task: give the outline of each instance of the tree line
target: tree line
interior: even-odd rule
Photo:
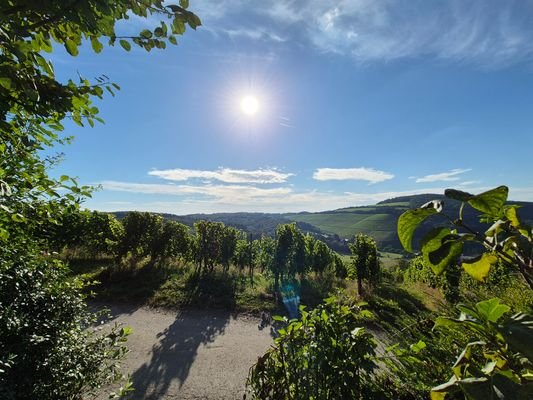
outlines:
[[[311,272],[321,275],[330,270],[337,278],[358,278],[360,288],[362,279],[372,283],[380,273],[375,241],[364,235],[358,235],[350,246],[353,254],[352,263],[347,266],[339,255],[328,247],[326,243],[300,231],[294,223],[278,225],[274,238],[264,235],[255,239],[250,234],[218,222],[202,220],[195,223],[193,229],[179,222],[168,220],[157,214],[146,212],[130,212],[121,221],[111,214],[97,211],[77,211],[64,213],[58,220],[42,227],[40,235],[50,252],[61,253],[77,252],[90,258],[113,257],[119,263],[129,262],[134,264],[146,258],[154,265],[173,259],[179,259],[187,263],[194,263],[198,273],[210,273],[218,266],[227,272],[231,264],[252,277],[256,270],[270,272],[274,279],[274,286],[277,291],[281,280],[302,277]]]

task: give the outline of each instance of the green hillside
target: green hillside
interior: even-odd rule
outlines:
[[[442,195],[436,194],[417,195],[400,197],[384,201],[373,206],[353,207],[317,213],[307,213],[285,214],[285,218],[304,223],[312,224],[326,234],[332,235],[336,234],[345,239],[349,239],[359,232],[374,236],[381,250],[401,253],[402,249],[396,231],[396,224],[399,216],[408,209],[418,207],[431,200],[442,200],[444,204],[444,212],[452,217],[458,215],[460,202],[446,198]],[[521,205],[519,212],[526,223],[533,224],[533,202],[513,202],[509,203]],[[473,210],[466,208],[464,217],[465,222],[476,229],[484,229],[479,222],[477,215]],[[439,222],[437,216],[428,221],[415,238],[415,242],[425,230],[429,229],[437,222],[443,223],[442,218]]]
[[[453,217],[458,215],[460,202],[446,198],[442,195],[436,194],[417,195],[400,197],[384,201],[372,206],[350,207],[329,211],[313,213],[306,212],[281,214],[255,213],[240,213],[194,214],[182,216],[170,214],[162,214],[165,218],[179,221],[191,227],[198,220],[205,220],[218,221],[250,233],[255,237],[266,235],[274,236],[277,224],[296,222],[299,229],[323,240],[332,248],[341,253],[349,253],[345,239],[351,239],[356,233],[365,233],[375,238],[381,251],[399,253],[403,251],[396,233],[396,224],[399,216],[408,209],[418,207],[431,200],[442,200],[444,204],[444,212]],[[521,205],[519,212],[524,221],[529,224],[533,224],[533,202],[513,202],[509,203]],[[483,226],[479,222],[477,214],[467,207],[464,217],[465,222],[474,229],[483,230]],[[415,241],[437,222],[444,222],[437,216],[425,222],[415,237]],[[126,212],[116,212],[117,217],[122,218]]]

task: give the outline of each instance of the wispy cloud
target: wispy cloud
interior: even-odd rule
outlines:
[[[393,174],[371,168],[359,167],[361,168],[319,168],[314,172],[313,177],[316,180],[322,181],[333,180],[360,180],[367,181],[373,184],[394,178]]]
[[[529,2],[489,2],[485,0],[433,2],[422,0],[401,1],[397,0],[267,0],[253,5],[241,0],[199,1],[197,12],[206,18],[206,26],[234,27],[237,20],[242,20],[244,15],[253,15],[254,31],[268,32],[270,39],[285,38],[288,31],[292,36],[287,42],[308,42],[320,51],[342,54],[352,57],[360,62],[387,61],[405,58],[430,57],[436,59],[471,63],[492,67],[499,67],[533,60],[533,27],[528,17],[533,11],[533,5]],[[261,35],[256,38],[262,40],[267,37]]]
[[[480,180],[472,180],[470,181],[464,181],[457,184],[460,186],[465,187],[470,186],[482,184]]]
[[[216,34],[221,33],[226,35],[231,38],[235,38],[242,37],[254,40],[267,40],[275,42],[285,42],[286,38],[282,37],[276,33],[270,32],[260,29],[226,29],[222,28],[218,30],[212,30],[212,32]]]
[[[115,181],[103,181],[102,184],[104,191],[115,191],[136,194],[151,195],[158,200],[144,200],[137,198],[128,205],[127,209],[160,212],[167,212],[180,214],[226,212],[293,212],[308,211],[312,212],[323,211],[352,206],[366,205],[400,196],[430,193],[443,193],[446,188],[422,188],[413,190],[372,192],[367,193],[349,192],[339,193],[314,190],[298,190],[293,187],[282,187],[268,188],[243,185],[193,185],[153,184]],[[89,207],[107,211],[124,210],[124,205],[117,203],[107,202],[97,203],[98,192],[88,203]],[[510,199],[514,200],[533,201],[533,187],[511,188]],[[489,187],[478,187],[471,190],[476,193],[490,189]],[[166,195],[162,200],[161,195]]]
[[[278,183],[286,182],[288,178],[295,174],[281,172],[275,169],[242,170],[226,168],[220,168],[216,170],[202,170],[180,169],[154,170],[150,171],[149,175],[154,176],[173,181],[186,181],[190,179],[202,179],[215,180],[227,183],[253,183],[257,184]]]
[[[203,196],[213,198],[220,198],[237,200],[236,196],[251,199],[267,198],[285,195],[293,191],[289,188],[282,187],[270,188],[262,188],[253,186],[235,185],[215,185],[211,184],[197,185],[154,184],[148,183],[137,183],[114,181],[104,181],[100,183],[104,190],[149,194],[183,196]]]
[[[461,179],[460,175],[467,172],[471,171],[471,169],[452,169],[452,170],[445,172],[427,175],[423,177],[416,178],[416,183],[421,183],[438,182],[443,181],[448,182],[453,181],[457,181]]]
[[[113,181],[101,181],[103,190],[153,195],[158,196],[162,195],[178,197],[176,200],[139,203],[132,204],[132,209],[152,211],[181,213],[212,212],[236,212],[240,211],[257,212],[280,212],[321,211],[357,205],[373,204],[380,201],[402,195],[425,193],[429,191],[440,192],[445,189],[419,189],[410,191],[394,192],[361,193],[347,192],[341,193],[323,192],[315,190],[296,190],[292,187],[265,188],[245,185],[190,185],[154,184]],[[109,203],[103,203],[102,207],[108,209],[114,209]]]

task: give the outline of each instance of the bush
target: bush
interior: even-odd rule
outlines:
[[[68,269],[58,261],[47,261],[41,257],[31,254],[22,255],[12,251],[4,251],[0,257],[0,349],[0,399],[75,399],[121,377],[118,371],[118,361],[127,351],[123,345],[129,330],[116,327],[109,333],[97,336],[89,328],[97,317],[88,310],[81,292],[83,285],[79,279],[67,279]]]
[[[332,296],[312,311],[306,311],[304,307],[300,307],[301,319],[289,321],[286,327],[278,331],[279,336],[275,341],[275,347],[262,356],[250,371],[247,383],[251,397],[259,399],[376,399],[379,391],[373,374],[377,366],[374,360],[375,351],[377,344],[373,337],[361,326],[364,319],[369,316],[369,312],[362,310],[356,305],[345,305]],[[279,317],[274,317],[278,320],[287,321]]]

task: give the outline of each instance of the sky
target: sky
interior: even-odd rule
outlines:
[[[288,1],[190,0],[190,9],[199,15],[204,25],[178,38],[179,44],[148,53],[135,47],[128,53],[119,47],[107,48],[97,56],[86,45],[75,59],[59,49],[50,55],[60,79],[107,75],[122,88],[115,96],[96,102],[105,123],[83,129],[68,124],[67,132],[76,136],[73,144],[57,149],[64,153],[64,161],[53,173],[77,176],[81,183],[100,186],[84,206],[101,211],[138,210],[180,214],[226,212],[283,212],[320,211],[374,203],[397,196],[421,193],[442,193],[448,186],[476,193],[503,184],[510,186],[510,199],[533,201],[533,1],[328,0]],[[132,34],[146,27],[157,27],[157,17],[146,19],[132,18],[117,25],[117,33]]]

